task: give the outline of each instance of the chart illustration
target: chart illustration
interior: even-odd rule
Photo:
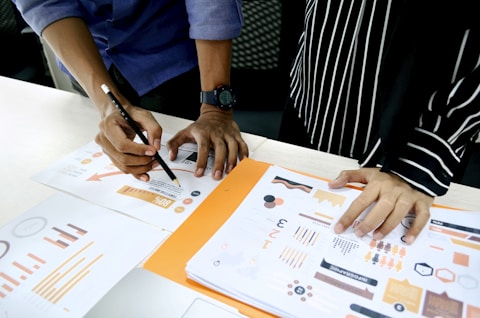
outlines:
[[[81,317],[117,282],[160,242],[166,237],[167,233],[117,213],[64,194],[60,193],[28,211],[16,219],[0,228],[0,306],[4,317]],[[135,240],[123,234],[130,231],[135,233]]]
[[[477,271],[480,265],[479,243],[480,229],[478,214],[432,207],[430,222],[417,239],[414,245],[405,244],[405,235],[415,219],[414,215],[408,213],[392,232],[380,240],[375,240],[371,232],[360,238],[354,234],[354,227],[362,221],[369,209],[359,216],[348,230],[339,235],[334,233],[333,225],[359,194],[359,189],[347,188],[340,191],[329,189],[326,182],[273,166],[268,168],[226,222],[221,225],[188,263],[186,269],[189,277],[212,288],[218,287],[221,292],[280,316],[297,317],[319,317],[322,313],[345,317],[407,317],[414,316],[471,318],[480,313],[479,303],[480,287]],[[212,268],[209,262],[210,257],[221,261],[227,250],[230,257],[228,262],[222,261]],[[219,245],[229,248],[219,250]]]
[[[34,180],[52,187],[75,195],[104,207],[121,212],[148,223],[155,225],[172,232],[182,223],[219,183],[211,178],[211,169],[214,159],[210,156],[204,177],[198,178],[194,176],[196,161],[196,145],[188,144],[182,146],[175,161],[166,160],[180,182],[181,187],[175,186],[160,166],[149,172],[150,178],[149,182],[140,181],[116,168],[95,142],[90,143],[58,161],[33,177]],[[165,158],[168,156],[165,144],[159,154]]]

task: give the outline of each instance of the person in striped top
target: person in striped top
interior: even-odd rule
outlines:
[[[290,92],[280,128],[279,140],[360,160],[358,170],[343,171],[329,184],[333,188],[343,187],[347,182],[360,182],[366,185],[361,195],[347,210],[335,226],[335,232],[342,233],[369,206],[375,202],[371,211],[355,228],[355,233],[360,237],[373,230],[374,239],[382,239],[411,211],[416,217],[405,238],[406,243],[412,244],[430,217],[429,209],[435,197],[446,193],[468,147],[477,138],[480,128],[480,39],[479,20],[474,17],[473,1],[435,1],[385,0],[324,1],[307,0],[302,31],[290,73]]]

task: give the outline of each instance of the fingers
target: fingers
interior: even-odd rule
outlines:
[[[332,180],[328,183],[329,187],[334,188],[340,188],[346,185],[347,183],[352,182],[356,182],[366,184],[368,183],[368,177],[372,171],[370,170],[372,169],[360,169],[356,170],[347,170],[341,171],[341,172],[336,179]]]
[[[403,193],[396,195],[392,193],[388,195],[388,199],[384,196],[379,201],[372,210],[367,217],[372,216],[372,223],[378,222],[376,225],[372,224],[368,224],[364,230],[367,231],[375,229],[373,236],[374,239],[378,240],[382,239],[396,227],[412,209],[414,202],[411,197],[409,197]],[[385,218],[383,211],[391,211],[391,213]],[[359,233],[361,236],[367,232]],[[379,228],[375,228],[380,224]]]
[[[179,132],[167,143],[170,159],[174,160],[178,153],[179,147],[183,144],[189,142],[195,142],[197,145],[197,156],[196,169],[194,175],[198,177],[204,176],[211,150],[214,150],[214,160],[212,168],[212,178],[216,180],[222,179],[224,172],[229,173],[236,165],[239,158],[242,159],[248,156],[248,146],[242,138],[237,124],[231,119],[231,115],[227,115],[222,112],[211,112],[203,114],[193,123],[186,128]]]
[[[195,139],[191,135],[188,128],[181,130],[173,137],[167,142],[167,148],[169,151],[169,159],[171,160],[175,160],[178,154],[178,153],[180,146],[184,144],[189,142],[194,143]]]
[[[114,165],[123,172],[137,175],[142,174],[151,170],[154,163],[153,153],[152,155],[149,147],[146,152],[147,153],[142,154],[143,148],[139,148],[136,146],[141,146],[132,141],[128,140],[121,144],[120,149],[114,146],[109,141],[103,134],[97,134],[95,141],[101,146],[104,153],[108,155]],[[128,153],[125,149],[132,149],[132,153]]]
[[[246,143],[240,137],[236,140],[231,138],[227,144],[228,146],[228,156],[227,163],[225,171],[226,173],[230,173],[236,165],[238,161],[248,157],[248,147]]]
[[[408,244],[412,244],[423,228],[428,221],[430,214],[430,207],[433,202],[433,198],[422,193],[412,188],[404,181],[396,175],[381,172],[377,169],[360,169],[356,172],[350,171],[343,171],[330,187],[339,187],[340,184],[345,184],[347,179],[349,182],[363,180],[368,183],[362,192],[352,203],[338,221],[334,228],[335,233],[339,234],[344,232],[347,228],[355,224],[354,231],[358,237],[362,237],[366,234],[372,232],[374,239],[378,240],[382,239],[399,225],[408,213],[412,212],[416,214],[415,220],[406,234],[405,241]],[[361,221],[357,221],[360,215],[370,208]]]
[[[223,177],[223,173],[225,165],[225,161],[227,156],[227,147],[224,140],[222,140],[216,139],[213,144],[214,151],[215,155],[214,158],[214,162],[212,171],[212,175],[213,179],[218,180],[219,180]]]
[[[230,136],[224,136],[224,138],[220,138],[219,136],[212,136],[211,141],[206,143],[201,141],[198,145],[198,152],[196,176],[202,176],[207,165],[210,151],[213,147],[214,153],[214,161],[212,169],[212,177],[214,180],[218,180],[222,179],[225,168],[231,166],[230,171],[235,166],[237,159],[237,146],[235,141]]]
[[[352,203],[347,210],[338,221],[334,228],[334,229],[337,234],[343,233],[347,228],[351,226],[361,213],[371,205],[378,197],[378,190],[373,183],[370,183]],[[329,182],[329,186],[332,188],[339,188],[344,186],[349,182],[359,182],[367,184],[369,177],[368,175],[375,172],[369,169],[360,169],[356,170],[343,170],[336,179]]]
[[[352,226],[354,222],[371,204],[377,200],[378,196],[379,189],[372,184],[367,187],[360,194],[351,204],[338,221],[334,229],[336,233],[343,233],[348,227]],[[359,223],[355,228],[355,232],[357,236],[362,236],[369,232],[373,229],[378,226],[378,219],[371,215],[373,211],[373,209],[362,222]],[[381,205],[389,206],[388,201]]]
[[[418,236],[427,223],[430,218],[430,207],[433,202],[433,198],[429,197],[427,200],[423,200],[417,204],[415,208],[415,212],[416,216],[414,221],[407,232],[405,238],[405,242],[408,244],[413,244],[415,240]]]
[[[149,179],[147,172],[151,170],[156,164],[153,157],[160,147],[161,128],[153,117],[150,112],[140,109],[139,112],[135,106],[130,108],[132,118],[137,121],[142,130],[148,129],[147,133],[149,141],[152,145],[134,142],[135,132],[121,116],[115,112],[110,114],[101,121],[99,125],[100,130],[95,139],[96,142],[101,146],[104,153],[108,155],[114,165],[119,168],[122,172],[132,174],[138,179],[148,181]]]

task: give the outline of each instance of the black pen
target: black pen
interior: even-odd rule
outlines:
[[[148,139],[147,139],[134,120],[133,120],[110,90],[106,84],[102,84],[101,87],[107,96],[109,96],[112,102],[119,111],[125,120],[140,138],[145,145],[149,145]],[[161,157],[157,151],[154,156],[154,157],[159,163],[163,168],[170,178],[176,185],[180,187],[180,184],[177,178],[172,171]]]

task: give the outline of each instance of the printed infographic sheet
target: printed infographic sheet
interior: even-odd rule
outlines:
[[[93,305],[125,275],[145,259],[170,233],[113,211],[95,205],[63,193],[58,193],[7,224],[0,228],[0,317],[10,318],[59,317],[83,317]]]
[[[327,182],[273,166],[267,170],[231,216],[190,260],[185,268],[188,278],[240,301],[282,317],[451,317],[480,317],[480,212],[467,212],[433,207],[429,223],[413,245],[404,244],[404,235],[415,215],[408,215],[395,230],[382,240],[375,241],[370,233],[362,238],[355,237],[351,228],[341,235],[337,235],[332,231],[336,221],[359,194],[359,190],[347,188],[333,190],[328,188]]]
[[[148,223],[155,225],[172,232],[191,214],[202,200],[220,183],[212,179],[211,174],[213,163],[213,156],[209,157],[204,177],[198,178],[193,175],[195,169],[197,154],[197,146],[193,144],[186,144],[181,147],[175,161],[168,160],[167,148],[163,144],[160,153],[180,182],[181,187],[176,186],[160,166],[149,172],[150,179],[148,183],[136,179],[131,175],[125,174],[115,167],[94,141],[56,162],[46,169],[34,176],[33,180],[82,198],[94,203],[126,214]],[[167,140],[172,136],[164,135],[162,141]]]

